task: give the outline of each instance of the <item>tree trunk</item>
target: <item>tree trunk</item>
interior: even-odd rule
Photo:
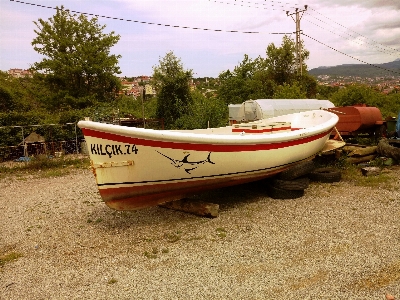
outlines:
[[[381,139],[378,144],[378,148],[377,150],[380,156],[381,155],[382,156],[391,158],[397,161],[398,163],[400,160],[400,148],[395,147],[391,145],[387,139]],[[395,142],[394,140],[393,143]]]
[[[372,147],[358,148],[353,150],[347,155],[350,156],[362,156],[371,155],[377,152],[377,146],[370,146]]]

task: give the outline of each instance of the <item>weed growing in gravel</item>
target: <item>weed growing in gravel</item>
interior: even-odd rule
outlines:
[[[382,164],[378,158],[369,165],[372,166],[381,168],[381,174],[374,176],[364,176],[361,171],[361,167],[354,164],[350,164],[342,160],[338,160],[333,163],[329,164],[318,164],[318,167],[327,167],[336,168],[342,172],[342,181],[347,181],[358,186],[375,187],[390,188],[394,188],[396,184],[393,177],[387,169],[383,168],[383,162]]]
[[[159,250],[157,247],[153,247],[151,251],[146,251],[144,252],[144,256],[150,259],[154,259],[157,258],[160,251]],[[167,248],[162,248],[161,251],[162,254],[166,254],[169,253],[169,249]]]
[[[157,254],[154,254],[150,252],[146,251],[144,252],[144,256],[150,259],[154,259],[157,258]]]
[[[118,281],[114,278],[111,278],[108,282],[108,284],[113,284],[117,282]]]
[[[342,171],[342,180],[349,181],[359,186],[364,186],[375,187],[380,186],[384,188],[393,188],[394,184],[393,176],[386,172],[382,171],[379,175],[373,176],[363,176],[359,167],[355,165],[347,165]]]
[[[11,262],[17,260],[20,256],[21,258],[22,254],[15,252],[11,252],[0,256],[0,267],[3,267],[6,263]]]
[[[223,228],[218,228],[216,229],[217,235],[218,236],[221,238],[225,238],[226,236],[226,230]]]
[[[165,232],[164,237],[168,242],[173,243],[174,243],[180,240],[181,238],[181,233],[183,232],[177,231],[176,232],[170,233],[166,233]]]
[[[153,247],[151,251],[152,252],[145,251],[144,255],[148,258],[150,259],[154,259],[157,258],[158,248],[154,247]]]

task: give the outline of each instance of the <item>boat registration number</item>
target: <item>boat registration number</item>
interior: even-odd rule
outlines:
[[[90,144],[90,148],[91,154],[97,155],[108,156],[109,156],[110,159],[112,156],[125,155],[136,154],[138,153],[138,149],[135,144],[127,144],[123,145],[119,144]]]

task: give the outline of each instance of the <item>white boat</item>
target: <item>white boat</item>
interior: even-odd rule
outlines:
[[[338,120],[337,115],[323,110],[314,110],[225,127],[190,130],[156,130],[121,126],[82,120],[78,124],[84,134],[93,170],[101,197],[109,207],[118,210],[133,210],[156,205],[190,196],[206,190],[240,184],[265,178],[280,172],[297,163],[312,159],[324,146]]]

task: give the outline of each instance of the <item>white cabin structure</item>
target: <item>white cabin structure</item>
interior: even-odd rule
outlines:
[[[248,100],[240,104],[232,104],[228,105],[229,113],[229,121],[231,125],[242,122],[250,122],[263,119],[289,114],[318,109],[326,109],[335,107],[333,103],[329,100],[307,99],[259,99],[255,100]]]

